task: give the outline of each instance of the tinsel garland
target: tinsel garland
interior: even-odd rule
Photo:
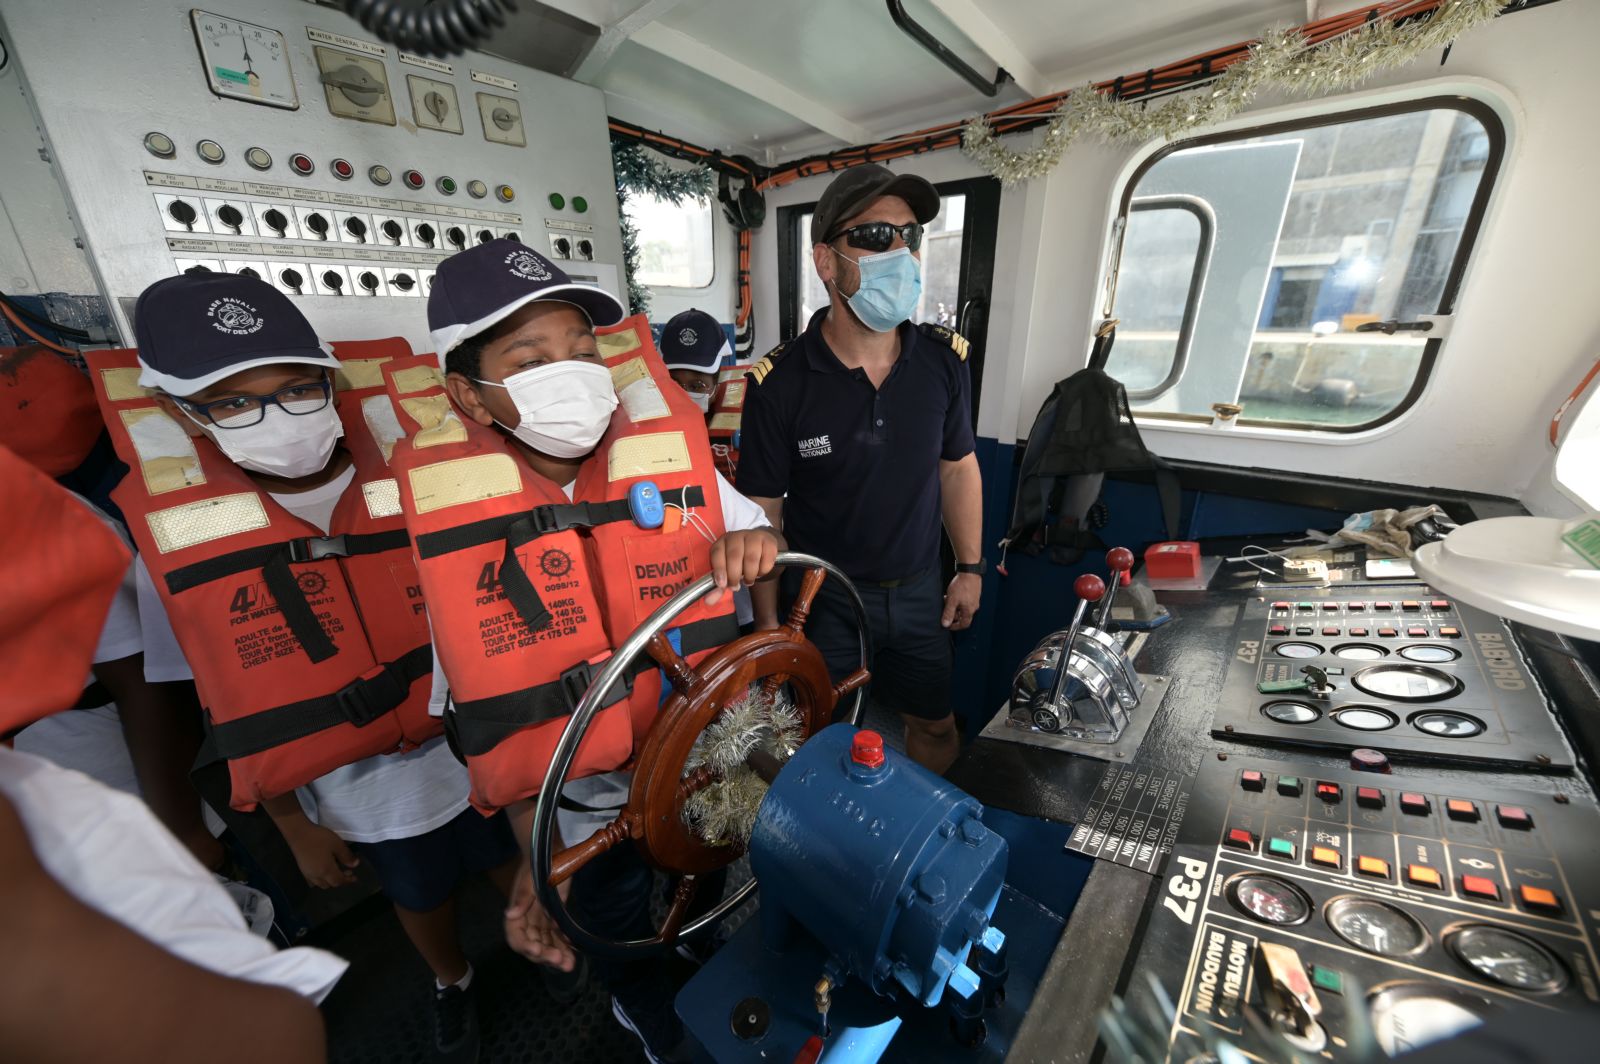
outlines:
[[[1234,116],[1264,92],[1276,90],[1292,96],[1307,97],[1347,90],[1382,72],[1407,64],[1424,53],[1447,46],[1464,33],[1495,18],[1510,0],[1449,0],[1426,18],[1400,24],[1383,17],[1321,45],[1311,45],[1296,27],[1270,31],[1250,47],[1250,56],[1228,67],[1214,82],[1158,103],[1116,99],[1090,84],[1067,95],[1042,131],[1040,144],[1029,150],[1015,151],[1004,146],[992,126],[982,116],[969,121],[962,133],[962,152],[1007,185],[1043,176],[1054,170],[1067,146],[1085,134],[1116,143],[1143,143],[1157,138],[1174,139]]]
[[[650,302],[648,289],[636,279],[640,253],[637,230],[628,217],[626,207],[629,195],[636,192],[654,196],[677,205],[688,199],[708,200],[714,187],[714,173],[705,165],[683,170],[669,166],[635,142],[614,139],[611,145],[620,216],[624,263],[631,311],[636,314],[648,314]]]

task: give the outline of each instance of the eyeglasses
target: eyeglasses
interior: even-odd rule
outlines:
[[[693,381],[688,383],[679,382],[679,385],[683,390],[692,394],[709,394],[713,392],[716,386],[715,381],[708,383],[697,381]]]
[[[261,422],[269,405],[276,405],[290,415],[300,416],[317,412],[329,406],[332,395],[332,381],[325,377],[316,383],[291,385],[268,395],[252,396],[238,396],[207,403],[196,403],[182,399],[175,400],[185,409],[204,418],[219,429],[236,429],[250,427]]]
[[[876,253],[887,251],[893,243],[896,234],[902,239],[908,249],[914,252],[919,250],[923,235],[922,223],[914,222],[898,226],[887,222],[872,222],[852,227],[836,234],[829,242],[843,237],[851,247]]]

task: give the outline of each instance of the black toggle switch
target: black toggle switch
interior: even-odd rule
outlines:
[[[380,284],[380,280],[378,276],[371,271],[364,271],[358,276],[358,280],[362,287],[368,290],[370,294],[375,294]]]
[[[422,223],[417,226],[415,233],[416,238],[426,247],[431,248],[435,246],[436,234],[434,227],[427,223]]]
[[[329,288],[333,290],[336,295],[342,295],[342,287],[344,283],[344,277],[336,271],[332,270],[327,270],[322,276],[323,283]]]
[[[319,213],[313,212],[305,218],[305,227],[314,232],[319,240],[326,240],[330,226],[327,218]]]
[[[167,212],[171,218],[191,231],[198,216],[193,206],[186,201],[180,199],[176,199],[167,206]]]
[[[466,245],[466,234],[461,228],[453,226],[446,230],[446,237],[450,244],[459,249],[464,249]]]
[[[275,208],[270,208],[263,213],[262,218],[265,224],[280,237],[286,236],[288,221],[285,215]]]
[[[345,220],[344,229],[359,242],[365,243],[368,230],[366,223],[358,217],[350,217]]]
[[[287,268],[280,272],[280,281],[286,286],[292,289],[297,294],[303,294],[304,277],[299,271],[293,268]]]

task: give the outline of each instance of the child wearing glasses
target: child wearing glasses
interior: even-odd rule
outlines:
[[[136,573],[151,681],[195,680],[206,712],[209,748],[229,765],[236,808],[263,804],[282,833],[307,883],[323,889],[356,883],[356,869],[365,863],[393,902],[401,925],[435,975],[434,1057],[474,1061],[479,1041],[470,966],[457,935],[453,899],[460,880],[480,871],[509,891],[519,852],[503,814],[487,819],[468,807],[468,774],[446,745],[438,717],[429,711],[433,657],[421,589],[386,459],[400,433],[374,357],[339,362],[290,300],[259,279],[212,273],[171,277],[147,288],[136,305],[137,381],[149,394],[118,384],[115,352],[96,362],[102,405],[129,474],[115,494],[141,551]]]

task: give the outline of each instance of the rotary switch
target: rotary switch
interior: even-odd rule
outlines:
[[[401,245],[404,229],[397,220],[389,219],[383,222],[380,228],[384,236],[394,245]]]
[[[445,235],[450,244],[459,249],[464,249],[466,245],[466,234],[460,227],[452,226],[446,230]]]
[[[288,220],[282,212],[275,208],[270,208],[262,213],[262,221],[281,238],[286,236],[288,225]]]
[[[217,211],[217,219],[225,226],[232,230],[235,235],[241,235],[244,217],[239,209],[230,204],[223,204]]]
[[[416,239],[426,248],[434,248],[437,236],[437,232],[431,224],[424,222],[417,226],[415,232]]]
[[[167,206],[167,213],[171,218],[191,231],[198,216],[193,206],[184,200],[176,199]]]
[[[403,292],[408,292],[415,286],[416,282],[414,278],[408,273],[401,272],[394,275],[390,282],[392,286]]]
[[[305,219],[305,227],[313,232],[319,240],[327,240],[330,227],[328,219],[319,212],[311,212]]]
[[[375,295],[380,285],[380,278],[373,272],[369,270],[359,274],[357,279],[360,285],[369,292],[369,294]]]
[[[365,222],[357,217],[348,217],[344,223],[344,228],[358,243],[365,243],[368,232],[368,228]]]
[[[279,278],[282,283],[296,294],[303,294],[304,277],[299,271],[293,268],[287,268],[280,272]]]
[[[342,295],[342,290],[344,283],[344,277],[336,271],[331,269],[324,272],[322,276],[322,281],[328,288],[332,289],[335,295]]]

